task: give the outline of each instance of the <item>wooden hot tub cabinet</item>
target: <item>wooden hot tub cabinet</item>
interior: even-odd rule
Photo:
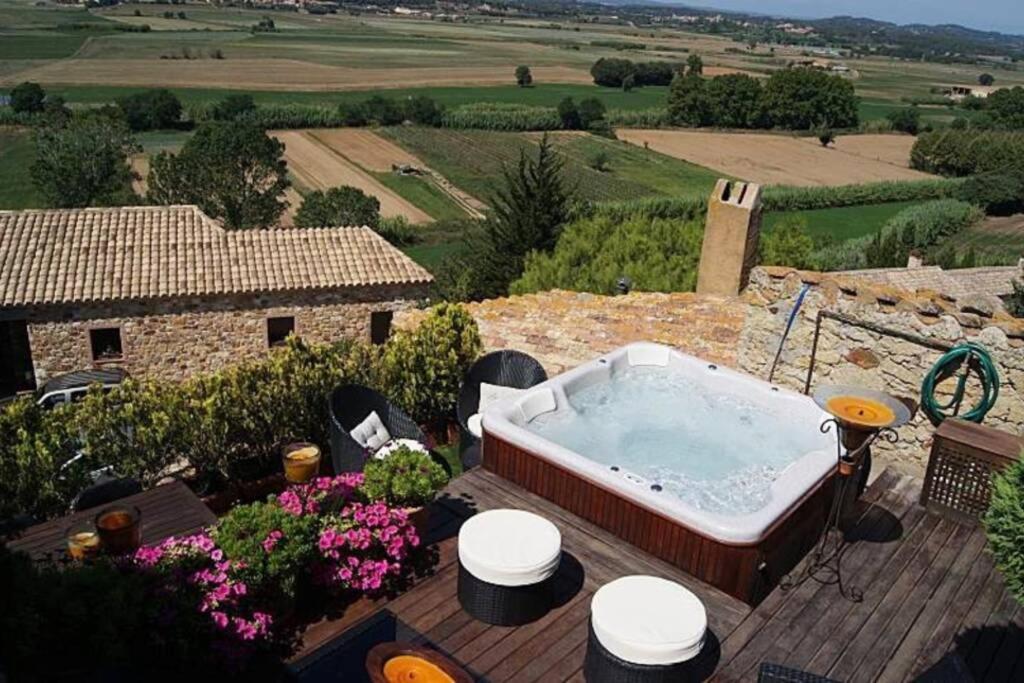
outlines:
[[[745,545],[728,544],[711,538],[656,511],[625,498],[600,484],[485,432],[483,440],[483,466],[498,475],[542,497],[612,533],[635,546],[679,567],[688,573],[751,605],[757,605],[814,545],[824,527],[834,488],[834,473],[807,494],[772,526],[767,536],[755,544]]]

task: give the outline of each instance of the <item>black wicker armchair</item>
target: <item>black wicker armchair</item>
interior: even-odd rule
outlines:
[[[334,390],[329,399],[331,455],[335,473],[362,471],[366,457],[365,449],[351,437],[350,432],[372,412],[376,412],[392,438],[416,439],[428,447],[429,440],[413,419],[379,393],[369,388],[358,385],[343,385]]]
[[[513,350],[501,350],[484,355],[474,363],[465,376],[457,403],[457,417],[459,422],[461,451],[465,451],[479,442],[479,438],[469,430],[468,419],[478,412],[480,397],[480,384],[485,383],[519,389],[529,388],[547,380],[547,373],[537,360],[525,353]]]
[[[143,488],[140,482],[133,478],[105,478],[82,490],[74,499],[71,504],[71,509],[76,512],[100,506],[128,496],[142,492]]]

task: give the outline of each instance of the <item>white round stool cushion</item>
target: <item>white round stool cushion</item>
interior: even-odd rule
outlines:
[[[618,658],[634,664],[653,665],[669,665],[693,659],[700,651],[704,641],[707,625],[706,611],[700,600],[692,593],[681,585],[661,578],[649,576],[627,576],[613,581],[600,588],[592,598],[591,615],[594,633],[601,645]]]
[[[473,576],[487,583],[503,586],[524,586],[539,583],[551,577],[559,565],[561,553],[561,537],[557,527],[549,521],[535,514],[520,510],[498,509],[483,512],[472,517],[462,525],[458,538],[458,553],[461,564]]]

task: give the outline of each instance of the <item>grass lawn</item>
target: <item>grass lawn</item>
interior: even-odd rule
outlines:
[[[436,220],[467,218],[467,214],[433,183],[426,179],[414,176],[400,176],[391,172],[378,172],[372,174],[382,184],[392,190]]]
[[[135,140],[143,147],[144,152],[151,155],[161,151],[178,151],[193,134],[194,131],[164,130],[148,131],[134,133]]]
[[[19,209],[44,207],[44,199],[38,192],[30,179],[29,168],[34,159],[34,151],[30,136],[26,131],[0,130],[0,209]]]
[[[478,102],[516,103],[543,106],[556,106],[564,97],[572,97],[577,100],[589,97],[597,97],[610,109],[638,110],[665,106],[668,87],[651,87],[639,88],[627,93],[618,89],[582,84],[541,84],[528,88],[519,88],[513,84],[506,86],[437,87],[329,92],[238,91],[225,89],[170,88],[185,104],[217,101],[235,92],[249,92],[258,104],[302,104],[335,105],[345,102],[361,101],[376,94],[400,99],[424,94],[449,107]],[[146,89],[115,86],[55,86],[47,86],[48,92],[62,95],[69,103],[102,104]]]
[[[781,221],[788,217],[797,216],[806,220],[809,234],[816,239],[831,237],[838,241],[842,241],[872,234],[882,227],[888,220],[904,209],[922,203],[915,201],[814,210],[767,213],[764,217],[764,230],[769,231]]]

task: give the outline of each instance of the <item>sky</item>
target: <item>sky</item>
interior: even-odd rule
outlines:
[[[1024,34],[1024,0],[775,0],[705,0],[694,4],[719,9],[813,18],[841,15],[867,17],[904,24],[911,23],[939,24],[952,23],[985,30],[994,30],[1006,33]]]

